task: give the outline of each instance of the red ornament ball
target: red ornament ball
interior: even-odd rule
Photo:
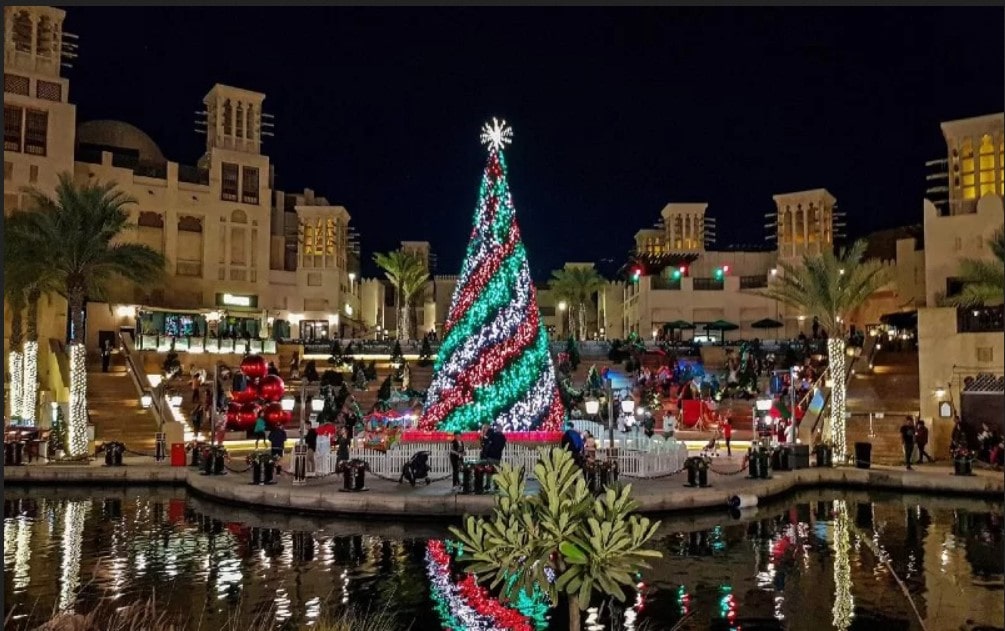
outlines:
[[[268,428],[271,428],[284,425],[284,412],[280,403],[276,402],[270,402],[264,408],[264,414]]]
[[[241,404],[236,402],[231,402],[228,406],[226,413],[226,417],[228,428],[233,426],[236,430],[236,426],[239,422],[239,413],[241,408]]]
[[[244,390],[231,392],[233,400],[242,403],[247,403],[256,402],[259,397],[258,389],[252,384],[248,382]]]
[[[248,355],[241,361],[241,371],[250,378],[261,378],[266,376],[268,368],[265,358],[259,355]]]
[[[246,402],[241,407],[238,417],[240,424],[250,429],[253,427],[259,415],[261,408],[257,403],[251,402]]]
[[[267,401],[279,401],[285,393],[285,385],[281,377],[274,375],[267,375],[261,379],[258,389],[260,396]]]

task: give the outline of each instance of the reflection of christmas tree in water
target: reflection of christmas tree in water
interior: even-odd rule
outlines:
[[[445,325],[445,334],[437,359],[420,426],[428,430],[436,428],[447,431],[475,429],[484,423],[498,423],[504,430],[539,429],[559,429],[564,412],[557,387],[545,329],[541,324],[535,292],[508,185],[502,147],[510,141],[512,130],[502,122],[494,120],[483,128],[482,141],[488,145],[489,155],[482,181],[472,234]]]

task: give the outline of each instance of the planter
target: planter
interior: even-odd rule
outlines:
[[[343,491],[350,492],[357,492],[365,490],[365,478],[366,468],[364,464],[354,465],[347,462],[342,467],[341,472],[343,476]]]
[[[750,479],[769,479],[769,456],[766,452],[759,450],[751,450],[748,455],[748,470]]]
[[[252,463],[252,485],[259,485],[263,483],[263,467],[261,463],[257,461]]]
[[[275,476],[276,465],[274,461],[269,461],[264,464],[264,477],[263,484],[269,485],[270,484],[275,484],[274,476]]]
[[[461,474],[462,488],[462,494],[469,494],[473,493],[474,466],[467,464],[463,467]]]
[[[699,458],[690,458],[684,463],[687,470],[687,486],[692,487],[698,487],[705,488],[709,486],[708,481],[708,465]]]
[[[19,466],[23,464],[23,443],[19,442],[7,442],[4,447],[4,466]]]
[[[343,491],[353,491],[353,473],[351,469],[347,467],[343,471]]]
[[[588,466],[584,471],[586,478],[587,487],[590,492],[594,494],[599,494],[602,489],[602,485],[600,481],[600,475],[596,465],[592,466]]]
[[[200,460],[199,465],[201,469],[201,473],[205,475],[213,475],[213,459],[211,453],[206,449],[206,453],[202,454]]]
[[[833,467],[833,448],[828,445],[817,445],[815,450],[816,464],[817,468],[829,468]]]
[[[973,474],[972,470],[973,466],[973,459],[969,457],[954,457],[953,461],[954,469],[954,474],[960,476],[972,476]]]
[[[110,467],[113,466],[122,466],[123,449],[122,446],[116,443],[111,443],[105,446],[105,465]]]
[[[871,466],[871,458],[872,444],[864,442],[856,442],[854,446],[855,448],[855,467],[862,469],[869,469]]]
[[[200,468],[202,451],[201,447],[197,446],[191,449],[191,461],[190,466]]]

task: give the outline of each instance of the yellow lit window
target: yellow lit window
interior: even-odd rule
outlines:
[[[992,139],[990,135],[983,135],[979,152],[980,182],[980,196],[996,193],[994,169],[994,149]]]
[[[970,200],[976,198],[975,177],[975,165],[973,148],[970,138],[966,138],[961,145],[961,168],[963,188],[963,199]]]
[[[999,182],[999,194],[1005,196],[1005,139],[999,141],[998,162],[1000,171],[999,172],[1000,179]]]

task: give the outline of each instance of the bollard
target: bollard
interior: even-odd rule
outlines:
[[[697,467],[692,465],[687,467],[687,486],[692,487],[697,486]]]
[[[164,433],[160,432],[155,434],[155,462],[163,462],[166,458],[166,437]]]
[[[307,458],[307,448],[306,444],[298,444],[294,446],[293,473],[293,483],[296,485],[304,485],[306,480]]]
[[[753,449],[748,452],[748,479],[757,479],[761,477],[760,469],[761,465],[761,461],[759,452]]]

